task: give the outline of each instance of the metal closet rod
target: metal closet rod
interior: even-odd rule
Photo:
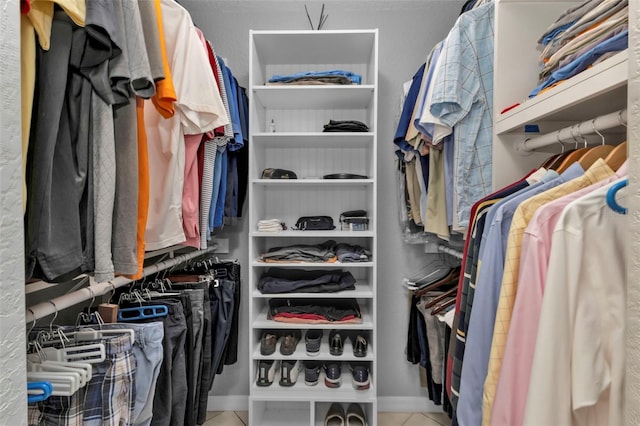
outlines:
[[[543,147],[564,142],[575,142],[575,138],[581,136],[589,134],[595,134],[602,131],[621,126],[626,126],[627,120],[627,108],[622,110],[600,116],[594,119],[581,122],[565,128],[539,136],[527,139],[519,144],[518,150],[528,152]]]
[[[118,288],[137,281],[121,276],[109,281],[90,285],[76,291],[60,296],[48,301],[31,306],[26,309],[26,322],[32,322],[83,302],[105,294]],[[206,254],[215,251],[217,247],[213,246],[202,250],[197,250],[168,259],[146,267],[143,270],[142,276],[145,277]]]

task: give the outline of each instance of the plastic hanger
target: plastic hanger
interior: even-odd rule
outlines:
[[[138,320],[164,317],[168,315],[168,310],[167,306],[163,305],[150,305],[148,306],[142,306],[126,308],[120,308],[118,311],[118,321],[133,321]]]
[[[64,372],[65,373],[43,372],[27,372],[27,381],[31,382],[44,381],[49,382],[52,387],[52,391],[50,395],[55,396],[71,396],[77,392],[80,388],[80,376]]]
[[[36,382],[27,382],[28,402],[29,404],[43,401],[47,399],[52,395],[53,391],[53,386],[50,382],[44,381],[40,381]]]
[[[628,185],[628,179],[623,179],[612,186],[608,191],[606,197],[606,201],[608,206],[617,213],[622,214],[627,214],[627,208],[620,206],[617,202],[615,198],[618,191],[622,188]]]

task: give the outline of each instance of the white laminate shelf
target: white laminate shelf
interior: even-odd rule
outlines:
[[[276,372],[274,381],[269,387],[261,387],[256,385],[254,380],[251,394],[253,398],[266,401],[300,401],[313,400],[318,402],[331,401],[354,402],[369,402],[375,400],[376,390],[374,386],[374,382],[371,373],[370,377],[371,382],[369,390],[355,390],[352,385],[352,377],[347,364],[343,364],[341,377],[342,383],[339,388],[329,388],[324,383],[324,372],[320,373],[320,380],[318,384],[314,386],[309,386],[304,383],[304,371],[300,372],[296,384],[290,387],[284,387],[279,385],[280,376],[279,371]]]
[[[298,268],[336,269],[349,268],[371,268],[374,266],[374,262],[347,262],[349,263],[336,262],[262,262],[255,260],[251,263],[251,267],[261,267],[268,268],[275,267]]]
[[[253,329],[326,329],[363,330],[372,330],[374,326],[371,315],[370,314],[365,306],[360,306],[362,323],[344,323],[334,322],[321,324],[319,323],[290,323],[271,320],[267,319],[268,306],[265,306],[263,310],[256,316],[252,326]]]
[[[270,294],[264,294],[257,289],[254,289],[252,293],[252,297],[257,298],[266,298],[270,299],[277,298],[287,298],[291,299],[302,298],[316,298],[320,299],[325,298],[346,298],[369,299],[373,298],[373,292],[371,284],[367,282],[362,282],[358,281],[355,285],[356,289],[329,293],[324,292],[318,293],[308,293],[302,292]]]
[[[326,148],[364,148],[371,147],[374,141],[374,134],[371,132],[278,132],[266,133],[254,133],[252,136],[254,143],[261,147],[280,148],[317,148],[321,147]]]
[[[366,231],[345,231],[337,230],[313,231],[283,230],[285,231],[277,231],[273,232],[265,231],[261,232],[257,231],[251,232],[252,237],[266,238],[273,237],[292,237],[296,238],[301,237],[316,237],[339,238],[370,238],[374,236],[374,232],[370,230]],[[340,224],[337,225],[339,228]]]
[[[545,121],[583,121],[587,118],[592,118],[624,108],[627,102],[628,56],[629,51],[625,50],[561,83],[548,91],[523,102],[518,106],[503,114],[496,113],[495,129],[497,134],[504,134],[513,132],[522,133],[526,124],[540,124]]]
[[[267,109],[294,109],[298,110],[305,109],[321,110],[326,109],[360,109],[367,108],[372,101],[375,89],[373,85],[340,85],[306,86],[300,85],[298,86],[254,86],[252,90],[258,102]]]

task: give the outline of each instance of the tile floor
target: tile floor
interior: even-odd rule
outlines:
[[[444,413],[394,413],[387,412],[383,413],[378,413],[378,426],[447,426],[451,424],[451,420]],[[248,426],[248,413],[245,411],[216,411],[208,413],[204,426]]]

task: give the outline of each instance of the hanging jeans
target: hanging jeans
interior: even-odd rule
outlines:
[[[227,279],[217,279],[210,285],[209,289],[212,317],[212,332],[213,336],[212,351],[212,378],[211,383],[213,383],[213,378],[224,362],[225,349],[227,345],[231,331],[233,319],[235,300],[235,289],[236,285],[235,281]]]

